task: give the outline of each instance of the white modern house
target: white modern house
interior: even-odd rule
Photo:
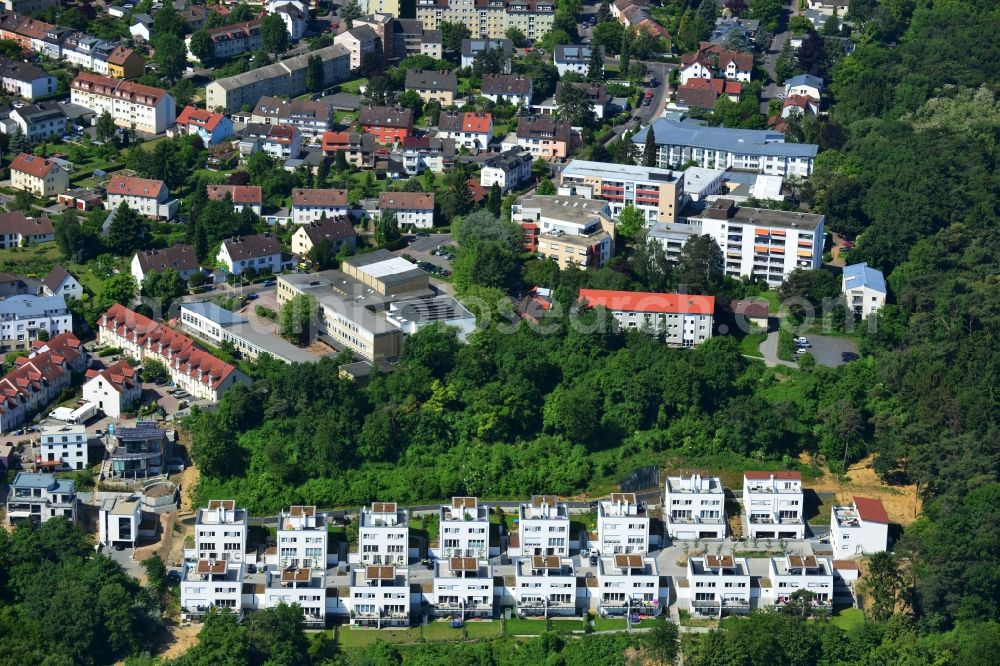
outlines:
[[[315,506],[293,506],[287,511],[283,511],[279,514],[276,534],[277,554],[276,566],[281,569],[299,569],[324,571],[327,564],[328,541],[327,516],[323,513],[318,513]]]
[[[530,152],[515,148],[489,157],[484,161],[480,174],[480,185],[485,188],[490,188],[496,183],[504,194],[530,181],[532,161]]]
[[[824,87],[824,82],[822,78],[809,74],[801,74],[788,79],[784,83],[785,93],[786,97],[793,95],[797,95],[811,98],[818,103],[821,99],[821,95]]]
[[[582,76],[586,75],[589,65],[591,57],[591,47],[586,45],[555,45],[554,62],[559,73],[560,77],[569,72],[573,72]]]
[[[688,558],[686,591],[689,596],[689,606],[691,614],[705,617],[720,618],[725,615],[749,613],[751,604],[751,576],[746,558],[727,555],[721,556],[707,555],[702,557]]]
[[[836,558],[887,551],[889,518],[883,504],[880,500],[854,496],[850,506],[832,506],[830,541]]]
[[[604,556],[635,553],[644,554],[649,551],[649,530],[650,520],[645,507],[637,499],[634,493],[612,493],[609,499],[599,501],[598,506],[597,527],[599,552]]]
[[[10,486],[7,498],[6,509],[7,525],[15,525],[22,522],[40,524],[57,517],[62,517],[74,523],[77,517],[77,500],[73,481],[69,479],[61,479],[47,473],[38,473],[18,472]]]
[[[674,539],[683,540],[706,539],[724,539],[727,533],[724,490],[720,478],[708,476],[697,472],[687,475],[682,472],[679,476],[668,476],[665,485],[664,518],[668,535]]]
[[[48,297],[23,294],[0,300],[0,351],[21,350],[30,348],[33,342],[39,339],[39,334],[44,331],[51,339],[63,333],[72,331],[72,315],[62,295]]]
[[[52,470],[62,469],[83,470],[87,464],[87,449],[88,439],[85,425],[67,425],[46,426],[42,428],[39,444],[41,465]]]
[[[316,568],[294,566],[276,568],[268,568],[265,572],[264,594],[261,607],[265,609],[275,607],[283,603],[288,605],[298,604],[302,612],[304,624],[309,627],[318,628],[325,626],[326,616],[326,578],[325,567]]]
[[[142,389],[140,377],[125,358],[116,363],[103,369],[88,369],[86,375],[86,379],[82,388],[84,400],[93,404],[108,417],[120,418],[122,414],[134,408],[141,401]]]
[[[598,612],[603,617],[635,614],[657,616],[663,608],[660,597],[660,578],[655,559],[638,553],[603,556],[598,560],[597,593]]]
[[[494,584],[492,567],[487,560],[474,557],[450,557],[436,561],[433,585],[433,600],[431,610],[432,614],[438,616],[453,616],[463,620],[476,617],[489,618],[493,617],[494,593]]]
[[[750,538],[771,539],[803,539],[805,535],[804,508],[804,497],[800,473],[787,471],[769,472],[745,471],[743,481],[744,534]]]
[[[480,505],[476,497],[454,497],[449,505],[442,505],[439,509],[439,557],[443,559],[452,558],[474,558],[485,559],[489,557],[489,513],[487,505]]]
[[[429,229],[433,227],[435,198],[434,193],[412,192],[383,192],[379,194],[378,205],[379,215],[386,211],[392,212],[396,216],[397,224],[401,227],[407,227],[419,229]]]
[[[244,560],[248,527],[248,515],[246,509],[236,508],[234,500],[211,500],[206,508],[199,509],[196,516],[194,548],[185,551],[185,558],[200,561],[228,561],[238,563]]]
[[[139,499],[134,497],[113,497],[101,501],[98,514],[98,537],[99,543],[107,547],[114,547],[119,545],[134,548],[138,541],[141,523],[141,511]]]
[[[399,508],[395,502],[373,502],[370,507],[363,507],[360,514],[359,543],[360,562],[364,565],[391,565],[387,568],[404,567],[408,564],[409,540],[409,510]]]
[[[812,594],[811,604],[829,608],[833,600],[834,572],[830,558],[818,558],[813,555],[789,555],[770,558],[768,578],[771,583],[771,600],[774,605],[781,606],[788,602],[790,596],[798,590],[806,590]]]
[[[516,565],[514,598],[518,615],[522,617],[545,617],[575,615],[577,578],[572,559],[555,555],[532,555],[519,558]]]
[[[518,512],[519,520],[518,546],[513,554],[524,556],[536,555],[553,556],[557,558],[569,557],[570,523],[567,506],[552,495],[532,496],[530,504],[519,504]]]
[[[308,24],[310,4],[305,0],[267,0],[265,6],[268,14],[276,13],[284,22],[291,42],[298,41],[304,36]]]
[[[882,272],[863,263],[849,265],[844,268],[842,278],[842,290],[849,309],[856,314],[864,318],[878,311],[885,304],[887,292],[886,285]]]
[[[200,619],[214,608],[225,609],[238,615],[242,615],[242,592],[245,574],[245,566],[244,562],[221,559],[202,559],[184,562],[180,586],[181,598],[180,602],[182,618],[188,620]]]
[[[408,568],[404,567],[380,566],[355,567],[351,572],[350,577],[349,595],[347,602],[352,626],[372,627],[376,628],[408,626],[410,622],[411,599]]]

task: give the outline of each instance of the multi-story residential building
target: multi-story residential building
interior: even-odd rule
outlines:
[[[245,106],[252,109],[262,96],[285,96],[292,98],[307,92],[306,74],[309,58],[318,57],[323,65],[323,86],[326,87],[348,79],[350,70],[350,52],[342,46],[335,44],[312,52],[300,54],[282,61],[240,74],[215,80],[206,86],[206,109],[228,113],[235,113]]]
[[[238,508],[233,500],[211,500],[206,508],[199,508],[196,515],[194,548],[185,552],[185,556],[198,560],[222,560],[234,562],[243,562],[245,558],[248,527],[248,512],[244,509]]]
[[[405,82],[405,91],[415,91],[425,103],[437,102],[443,107],[448,107],[454,104],[457,87],[457,75],[452,71],[424,70],[407,70]]]
[[[421,21],[412,19],[393,19],[392,24],[392,34],[390,38],[393,46],[393,57],[401,59],[413,55],[425,55],[438,60],[443,59],[442,31],[425,29]]]
[[[431,610],[431,615],[457,617],[463,621],[467,618],[493,618],[494,584],[491,564],[485,559],[452,556],[437,560],[434,564],[433,599]]]
[[[131,357],[141,362],[144,358],[152,358],[164,364],[173,383],[197,399],[203,399],[216,403],[224,393],[237,383],[248,384],[249,378],[233,366],[196,347],[192,339],[162,324],[158,323],[119,304],[115,304],[98,320],[98,340],[100,345],[118,347]]]
[[[30,143],[34,143],[54,137],[59,137],[65,134],[67,119],[62,106],[55,102],[39,102],[35,104],[25,105],[10,112],[10,120],[19,127]],[[6,133],[10,133],[9,128]]]
[[[348,191],[344,189],[318,189],[296,188],[292,190],[292,223],[297,224],[306,224],[325,218],[330,219],[338,217],[344,217],[348,215]]]
[[[824,87],[824,80],[820,77],[809,74],[802,74],[787,79],[784,83],[786,97],[797,95],[807,97],[814,100],[818,103],[821,99],[822,92]]]
[[[405,108],[377,107],[363,107],[359,112],[359,123],[364,131],[375,136],[378,143],[391,145],[404,140],[413,132],[413,111]]]
[[[586,45],[556,45],[554,51],[554,61],[560,77],[570,72],[585,76],[591,59],[591,47]]]
[[[581,90],[590,103],[591,112],[599,119],[605,119],[611,99],[604,85],[581,82],[565,82],[561,81],[556,84],[555,96],[531,106],[532,112],[542,115],[553,115],[559,112],[559,106],[556,101],[559,97],[562,90],[566,88]]]
[[[39,445],[39,463],[43,466],[54,470],[61,469],[83,470],[86,466],[88,459],[87,453],[88,439],[85,425],[65,425],[46,426],[41,429]]]
[[[487,559],[489,555],[490,541],[489,532],[490,528],[488,506],[479,504],[476,497],[453,497],[450,504],[441,506],[439,510],[439,557],[443,559],[456,558]]]
[[[677,476],[668,476],[665,485],[664,520],[668,536],[679,540],[712,539],[724,539],[727,533],[724,490],[719,477],[711,477],[697,472],[686,475],[682,472]]]
[[[771,285],[779,285],[796,269],[812,270],[821,267],[825,235],[825,219],[824,215],[738,206],[729,198],[720,198],[713,202],[697,216],[688,219],[689,223],[699,228],[701,233],[712,237],[723,252],[725,274],[733,277],[750,276],[767,281]]]
[[[27,191],[38,197],[45,198],[63,193],[69,188],[69,175],[65,168],[55,161],[25,153],[20,153],[10,165],[10,173],[11,187],[18,190]]]
[[[473,67],[476,57],[482,53],[494,50],[500,50],[505,60],[503,72],[509,74],[511,70],[512,58],[514,51],[513,41],[505,38],[495,39],[488,39],[478,38],[476,39],[463,39],[461,43],[461,65],[464,69]]]
[[[318,513],[315,506],[292,506],[287,512],[283,511],[279,514],[276,534],[277,554],[276,564],[280,569],[297,568],[311,569],[320,572],[325,570],[327,562],[328,536],[327,516],[323,513]]]
[[[611,313],[619,330],[634,329],[643,330],[654,335],[663,336],[663,341],[671,346],[686,347],[696,347],[713,336],[715,297],[680,293],[634,292],[606,290],[580,289],[579,299],[590,307],[604,307]]]
[[[532,158],[529,152],[514,148],[489,157],[483,162],[480,174],[480,185],[485,188],[491,188],[494,184],[498,185],[504,194],[531,181],[531,174]]]
[[[334,37],[334,43],[344,46],[350,53],[350,65],[352,70],[359,70],[364,65],[373,64],[381,59],[382,53],[381,40],[375,30],[370,25],[355,25],[354,27],[344,31]]]
[[[0,85],[6,92],[29,100],[53,94],[57,91],[58,81],[44,70],[32,64],[0,57]]]
[[[385,61],[396,57],[396,29],[403,33],[403,28],[395,17],[399,14],[390,12],[373,11],[353,21],[353,27],[368,26],[375,32],[382,50],[380,56]],[[422,24],[413,20],[405,20],[408,22],[417,24],[417,53],[419,53],[419,34],[423,31]],[[401,53],[405,55],[402,42],[399,47]],[[376,0],[380,2],[384,0]]]
[[[53,474],[18,472],[14,478],[7,496],[6,511],[7,525],[14,525],[24,523],[40,524],[54,518],[60,517],[74,523],[77,518],[77,501],[73,480],[57,478]]]
[[[518,28],[529,41],[535,41],[551,30],[553,25],[555,3],[548,0],[416,0],[416,17],[426,30],[439,30],[442,22],[461,23],[467,26],[472,38],[503,39],[510,28]]]
[[[647,242],[654,241],[660,244],[664,251],[666,258],[670,263],[675,264],[679,262],[681,252],[685,244],[693,238],[700,235],[700,228],[694,225],[675,223],[671,224],[665,223],[656,223],[648,229],[646,235]]]
[[[115,211],[123,202],[130,208],[144,216],[157,220],[169,220],[174,218],[179,208],[179,200],[171,199],[169,189],[163,181],[121,175],[116,174],[111,177],[107,187],[106,209]]]
[[[533,83],[531,77],[509,74],[484,74],[482,79],[481,96],[486,98],[496,103],[509,103],[518,107],[529,107],[532,101]]]
[[[176,244],[168,248],[138,251],[133,257],[131,263],[131,273],[136,280],[137,284],[142,285],[146,276],[152,273],[172,269],[185,281],[189,280],[194,274],[200,271],[200,266],[194,248],[186,244]]]
[[[114,48],[107,56],[107,73],[111,78],[126,79],[137,78],[141,76],[145,73],[145,60],[137,53],[133,49],[119,45]]]
[[[359,3],[364,11],[369,14],[398,16],[400,13],[400,5],[399,0],[363,0]]]
[[[713,112],[719,98],[724,95],[731,101],[738,102],[742,93],[742,84],[736,81],[730,81],[726,79],[715,79],[693,78],[685,84],[678,86],[676,100],[672,108],[685,109],[697,108]]]
[[[149,42],[151,38],[153,21],[152,17],[145,13],[140,12],[132,14],[129,18],[131,22],[129,29],[130,34],[137,40]]]
[[[250,21],[211,28],[206,31],[212,43],[212,51],[209,59],[224,60],[233,57],[248,51],[260,50],[262,41],[261,32],[261,19],[254,19]],[[190,50],[191,36],[189,35],[185,40],[188,50],[188,60],[197,60]]]
[[[453,139],[459,147],[463,147],[476,151],[485,150],[492,140],[492,133],[493,125],[491,113],[461,112],[445,111],[440,114],[438,125],[438,137]]]
[[[557,560],[569,556],[570,532],[570,523],[567,505],[551,495],[532,496],[530,503],[523,503],[518,506],[519,524],[518,530],[519,554],[523,556],[534,555],[555,556]]]
[[[710,79],[717,77],[747,83],[751,81],[753,65],[753,55],[725,50],[716,44],[704,43],[698,51],[684,56],[680,67],[678,71],[681,84],[687,84],[695,78]]]
[[[515,134],[513,145],[509,145],[511,136],[504,140],[502,149],[507,150],[516,146],[531,153],[533,157],[543,159],[566,158],[573,146],[573,132],[568,121],[551,117],[538,116],[520,117]]]
[[[161,429],[153,422],[138,421],[135,427],[117,427],[113,433],[108,435],[108,454],[105,467],[108,476],[119,479],[139,479],[166,473],[166,462],[169,443],[165,431]]]
[[[842,292],[847,302],[847,306],[856,314],[864,318],[876,312],[885,304],[887,292],[886,285],[882,272],[869,266],[865,262],[847,266],[843,269],[842,282]]]
[[[176,113],[174,98],[165,90],[129,81],[124,81],[88,73],[81,73],[71,82],[71,102],[92,110],[99,116],[105,112],[109,113],[117,126],[132,129],[150,134],[159,134],[175,123]]]
[[[577,578],[572,558],[556,555],[530,555],[519,558],[516,564],[514,597],[518,616],[523,617],[536,617],[571,616],[576,614],[576,596]]]
[[[253,123],[246,126],[242,132],[243,138],[240,142],[240,153],[247,156],[260,149],[277,160],[283,161],[292,158],[298,158],[301,153],[302,137],[301,133],[297,127],[290,125],[269,125]]]
[[[98,543],[106,547],[126,546],[134,548],[138,541],[142,518],[139,498],[133,496],[128,498],[120,496],[106,499],[100,501],[98,513]]]
[[[118,418],[138,405],[141,399],[142,390],[140,378],[127,360],[123,359],[103,369],[88,369],[82,391],[84,400],[93,404],[108,417]]]
[[[804,502],[801,473],[788,471],[768,472],[745,471],[743,479],[743,494],[744,534],[750,538],[773,539],[803,539],[805,535]]]
[[[684,173],[653,167],[618,165],[613,169],[607,169],[607,164],[574,159],[567,164],[560,174],[560,186],[572,188],[574,194],[605,200],[609,202],[612,216],[618,217],[626,206],[632,206],[643,213],[649,226],[657,222],[673,223],[683,205],[684,197]]]
[[[332,108],[330,104],[318,101],[295,99],[291,101],[269,96],[260,98],[251,112],[251,122],[266,125],[282,125],[294,127],[304,136],[311,137],[319,136],[329,129],[332,117]]]
[[[726,615],[748,614],[750,610],[751,600],[751,576],[746,558],[727,555],[721,556],[708,555],[704,556],[688,558],[687,569],[688,591],[691,615],[720,618]]]
[[[374,163],[376,139],[375,135],[365,132],[331,131],[324,131],[322,135],[321,144],[324,157],[335,159],[338,153],[343,154],[346,164],[362,169],[374,167]]]
[[[0,250],[15,247],[24,247],[54,240],[54,228],[51,221],[46,217],[35,218],[31,217],[26,217],[22,211],[18,211],[0,215]]]
[[[265,571],[264,595],[261,607],[265,609],[276,607],[282,603],[288,605],[297,604],[303,613],[303,624],[308,627],[321,628],[326,624],[326,575],[325,566],[320,568],[314,568],[298,566],[282,567],[278,569],[269,569]]]
[[[185,561],[182,572],[180,586],[180,604],[182,618],[186,620],[200,619],[213,609],[225,609],[238,615],[242,615],[242,592],[245,575],[245,564],[241,561],[230,561],[223,559],[200,559],[193,561]]]
[[[47,296],[52,296],[61,295],[66,299],[72,298],[79,299],[83,296],[83,290],[82,286],[78,280],[61,266],[55,265],[42,282],[42,295]]]
[[[831,543],[835,557],[841,557],[882,552],[888,549],[888,530],[889,518],[883,504],[880,500],[854,496],[851,506],[833,506],[831,512]]]
[[[781,606],[788,602],[790,595],[799,590],[806,590],[812,594],[811,603],[815,606],[830,608],[833,600],[834,586],[834,572],[830,558],[818,558],[813,555],[788,555],[770,558],[768,579],[771,583],[771,600],[774,605]]]
[[[395,502],[373,502],[370,506],[361,508],[358,543],[360,559],[362,565],[391,565],[390,567],[406,567],[408,563],[409,541],[409,511],[398,507]]]
[[[277,239],[272,234],[255,234],[244,236],[238,236],[222,241],[216,260],[231,274],[238,275],[252,269],[258,274],[265,272],[277,273],[281,271],[284,262],[282,249]]]
[[[395,216],[399,226],[421,229],[433,228],[435,197],[434,193],[414,192],[381,192],[378,201],[379,216],[387,211],[392,212]]]
[[[238,211],[249,209],[258,216],[262,215],[263,198],[261,186],[251,185],[217,185],[211,184],[206,187],[209,201],[225,201],[227,196],[234,209]]]
[[[524,246],[526,250],[536,252],[540,257],[555,260],[562,269],[571,266],[587,267],[604,265],[614,253],[615,229],[608,202],[570,196],[533,194],[521,196],[511,208],[512,221],[518,223],[524,231]]]
[[[173,135],[198,135],[206,146],[213,146],[232,136],[234,132],[232,121],[227,116],[190,106],[186,106],[177,118],[175,127],[173,131]]]
[[[644,505],[639,502],[634,493],[612,493],[609,499],[598,502],[597,530],[598,536],[597,546],[600,554],[605,556],[621,554],[646,554],[650,549],[650,519]]]
[[[317,243],[326,240],[330,245],[330,252],[336,257],[345,246],[351,254],[356,248],[357,233],[349,217],[345,217],[325,218],[299,225],[293,235],[291,244],[292,253],[300,257],[306,257]]]
[[[454,164],[457,153],[455,140],[450,138],[428,137],[415,137],[411,136],[403,140],[390,154],[390,159],[401,163],[406,174],[412,176],[418,175],[424,171],[429,170],[435,173],[443,173],[451,168]]]
[[[598,591],[598,612],[602,617],[639,615],[655,616],[659,615],[663,607],[660,601],[660,578],[656,560],[639,553],[609,555],[605,553],[598,561],[597,587]]]
[[[63,296],[38,296],[26,294],[8,297],[0,302],[0,346],[5,350],[21,350],[30,348],[39,337],[40,331],[51,338],[72,330],[72,316]]]
[[[351,626],[382,628],[389,627],[404,627],[410,625],[411,599],[409,577],[409,572],[406,567],[386,566],[365,566],[353,569],[350,574],[349,596],[347,603],[349,609]]]
[[[691,162],[706,168],[750,170],[772,175],[809,177],[819,148],[814,144],[786,143],[782,133],[769,130],[751,130],[704,126],[695,121],[678,121],[662,117],[633,136],[633,143],[641,150],[645,142],[647,132],[653,131],[657,152],[657,168],[673,168]]]
[[[267,13],[277,14],[284,22],[291,41],[298,41],[303,37],[308,26],[310,5],[310,0],[266,0],[265,7]]]
[[[42,410],[60,395],[63,390],[71,385],[73,374],[83,372],[87,364],[87,356],[79,340],[70,331],[57,336],[32,350],[27,358],[20,356],[14,361],[14,368],[0,379],[0,432],[9,432],[21,425],[28,416]],[[2,351],[8,351],[11,345],[5,344]]]

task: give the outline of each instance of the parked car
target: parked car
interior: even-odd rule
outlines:
[[[842,352],[841,357],[843,362],[848,362],[856,360],[859,358],[859,355],[853,352]]]
[[[796,337],[794,340],[795,343],[800,345],[804,344],[808,344],[808,339],[804,337]]]
[[[267,280],[262,283],[262,286],[267,287],[275,286],[277,281],[273,280]]]
[[[248,301],[257,300],[255,299],[259,298],[259,294],[255,293],[251,293],[246,296]]]
[[[802,341],[797,341],[796,343],[798,348],[801,349],[808,349],[812,347],[811,343],[810,343],[806,340]]]

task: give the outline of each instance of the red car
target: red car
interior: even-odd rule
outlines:
[[[855,245],[853,241],[852,241],[847,240],[843,241],[843,247],[847,249],[852,249],[856,246]]]
[[[330,27],[331,25],[331,28],[335,29],[339,28],[339,23],[337,22],[331,22]]]
[[[644,94],[647,99],[651,99],[655,96],[654,95],[652,91],[648,91]]]

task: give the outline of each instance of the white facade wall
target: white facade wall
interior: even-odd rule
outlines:
[[[745,518],[745,534],[751,538],[802,539],[805,534],[804,509],[804,497],[801,479],[779,478],[772,475],[766,479],[756,479],[744,477],[743,496],[743,511]]]
[[[598,537],[598,545],[601,555],[607,555],[627,553],[638,553],[643,554],[649,551],[649,518],[644,509],[640,511],[634,502],[635,496],[631,495],[632,502],[624,501],[615,501],[615,494],[612,499],[599,502],[597,523]]]
[[[712,562],[716,557],[688,558],[687,576],[692,614],[715,617],[732,612],[749,612],[751,596],[751,578],[746,559],[726,557],[730,566],[724,566],[718,562]]]
[[[184,568],[180,585],[182,614],[186,616],[201,616],[213,608],[223,608],[240,614],[242,603],[242,590],[245,568],[242,562],[226,562],[225,573],[215,574],[198,574],[198,562],[186,562]]]
[[[546,615],[574,614],[576,609],[576,591],[577,579],[572,560],[560,558],[561,568],[552,570],[535,567],[533,563],[534,557],[528,556],[518,560],[516,568],[514,598],[519,614],[530,615]]]
[[[459,557],[473,557],[481,559],[488,559],[490,541],[488,507],[476,503],[472,507],[470,502],[459,502],[459,500],[471,500],[475,503],[475,498],[454,498],[452,505],[442,505],[439,510],[439,542],[440,558]]]
[[[42,429],[39,445],[42,462],[62,461],[65,467],[75,470],[84,469],[87,465],[87,445],[88,439],[85,426],[81,425],[48,426]]]
[[[420,229],[429,229],[433,227],[433,210],[411,209],[397,209],[392,211],[396,216],[397,224],[402,227],[407,226]]]
[[[408,572],[406,568],[397,568],[394,580],[368,580],[365,570],[356,570],[352,572],[352,578],[347,605],[351,614],[351,625],[362,624],[375,627],[408,625],[411,609],[411,599]]]
[[[848,289],[844,284],[842,288],[845,297],[848,309],[858,314],[864,319],[875,313],[885,305],[886,298],[886,294],[866,286],[856,287]]]
[[[689,476],[667,477],[664,507],[664,517],[668,535],[674,539],[685,540],[703,538],[725,538],[727,531],[723,486],[719,477],[709,477],[696,474]]]
[[[106,380],[100,374],[86,381],[83,386],[83,399],[96,405],[107,417],[120,418],[123,412],[127,411],[140,400],[142,391],[141,385],[137,377],[132,388],[116,387]]]
[[[826,558],[814,558],[816,566],[808,568],[791,561],[789,556],[778,558],[771,558],[769,564],[769,579],[772,585],[769,591],[771,603],[778,605],[787,602],[790,595],[799,590],[807,590],[814,595],[813,603],[826,603],[832,601],[833,595],[833,571],[831,561]]]
[[[569,557],[570,522],[566,505],[561,503],[553,503],[547,498],[533,498],[532,504],[522,504],[519,508],[519,528],[520,552],[522,556],[535,554]],[[535,505],[535,499],[541,499],[539,503]]]
[[[888,524],[862,520],[854,506],[836,506],[832,508],[830,541],[835,558],[844,558],[855,555],[868,554],[886,551],[888,546]]]
[[[248,525],[246,510],[236,508],[231,501],[212,500],[209,504],[209,508],[199,510],[195,530],[195,542],[194,555],[196,559],[216,560],[220,559],[235,562],[243,562],[246,546]]]
[[[631,569],[627,567],[621,568],[617,567],[613,557],[603,557],[599,562],[597,593],[598,608],[606,614],[614,609],[651,610],[659,606],[659,574],[654,558],[643,558],[643,568]]]
[[[307,507],[294,507],[288,512],[282,511],[279,517],[276,537],[278,564],[279,568],[300,567],[324,570],[327,562],[328,534],[325,514],[317,514],[314,506]]]
[[[408,510],[397,510],[396,505],[391,503],[391,511],[376,511],[371,507],[363,507],[361,515],[361,522],[359,530],[359,550],[361,563],[368,565],[389,565],[405,567],[408,563],[409,537],[409,529],[408,524],[409,514]]]
[[[756,274],[765,279],[772,286],[780,285],[794,269],[799,268],[807,270],[818,269],[822,264],[823,247],[825,236],[825,217],[813,228],[796,229],[784,226],[776,226],[760,223],[745,223],[732,219],[727,220],[702,217],[694,220],[701,224],[701,233],[712,236],[722,250],[725,262],[725,273],[733,277],[750,276]],[[769,233],[776,229],[782,236],[774,234],[773,238],[783,238],[784,255],[770,254],[767,260],[761,261],[755,260],[755,247],[762,244],[756,232],[757,228],[766,228]],[[761,269],[766,261],[767,271]]]
[[[257,257],[252,257],[244,259],[233,260],[230,256],[225,244],[223,242],[216,259],[223,265],[230,274],[239,275],[250,268],[254,268],[258,273],[269,268],[273,273],[280,273],[282,264],[282,255],[279,253]]]
[[[300,205],[292,207],[292,222],[296,224],[306,224],[319,220],[324,216],[328,219],[340,216],[348,216],[348,208],[346,204],[344,205],[330,206],[308,205]]]

